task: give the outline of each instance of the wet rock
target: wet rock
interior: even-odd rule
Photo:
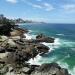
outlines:
[[[36,40],[39,42],[43,42],[50,43],[54,43],[54,38],[48,37],[42,34],[40,34],[36,36]]]
[[[37,44],[36,47],[40,54],[41,53],[47,53],[49,51],[49,47],[46,46],[42,44]]]
[[[53,63],[49,63],[47,64],[43,64],[39,67],[39,71],[42,72],[47,72],[53,67],[54,68],[58,68],[59,69],[61,68],[57,65],[59,64]]]
[[[60,71],[62,75],[69,75],[68,70],[64,68],[63,67]]]

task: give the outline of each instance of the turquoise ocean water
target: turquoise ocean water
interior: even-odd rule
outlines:
[[[35,63],[41,63],[39,64],[45,63],[56,62],[57,63],[64,68],[67,68],[72,75],[75,75],[75,24],[51,24],[47,23],[49,24],[41,23],[27,23],[23,24],[20,24],[21,29],[22,28],[26,28],[30,30],[30,31],[27,35],[26,33],[27,38],[31,39],[29,38],[35,38],[36,35],[40,33],[43,33],[44,34],[55,38],[55,42],[53,44],[47,43],[42,43],[50,47],[50,52],[46,54],[45,53],[42,57],[38,56],[35,58]],[[31,59],[30,61],[32,62]]]

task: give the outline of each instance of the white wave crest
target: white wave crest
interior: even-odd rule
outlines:
[[[55,34],[59,36],[64,36],[64,34]]]
[[[49,52],[55,49],[60,47],[61,46],[60,39],[59,38],[55,38],[55,39],[54,43],[47,43],[43,42],[42,44],[43,44],[49,47],[50,48]]]
[[[24,39],[29,39],[27,40],[31,39],[35,39],[36,35],[27,34],[23,34],[27,37]]]
[[[27,62],[30,63],[32,65],[41,65],[41,63],[37,62],[41,59],[43,58],[38,54],[33,60],[32,58]]]

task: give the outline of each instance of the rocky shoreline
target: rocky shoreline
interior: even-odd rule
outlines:
[[[10,75],[11,72],[12,74],[13,75],[18,75],[16,74],[25,75],[71,75],[68,72],[68,70],[60,67],[58,64],[54,63],[45,63],[41,65],[30,65],[30,63],[27,63],[28,60],[32,58],[34,60],[35,57],[39,54],[41,56],[46,53],[49,52],[50,48],[46,46],[43,44],[41,43],[44,42],[49,43],[53,43],[55,39],[51,37],[46,36],[42,34],[37,35],[36,38],[37,39],[24,39],[27,37],[23,35],[26,33],[28,33],[28,30],[26,29],[22,29],[18,27],[17,27],[13,29],[11,29],[13,30],[9,32],[10,36],[2,35],[0,37],[0,74],[3,75]]]

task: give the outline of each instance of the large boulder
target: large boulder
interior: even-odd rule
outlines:
[[[39,53],[47,53],[49,51],[49,47],[46,46],[42,44],[37,44],[36,46],[36,50],[37,49]]]
[[[67,72],[69,71],[66,69],[61,68],[58,64],[54,63],[46,63],[44,64],[43,64],[32,72],[31,75],[71,75]]]
[[[56,68],[60,69],[60,68],[57,63],[44,63],[46,64],[42,64],[39,68],[38,71],[42,72],[46,72],[50,71],[50,68],[51,70],[53,66],[54,70]]]
[[[17,52],[13,52],[9,53],[5,59],[5,60],[7,64],[11,64],[11,65],[16,63],[17,64],[22,64],[26,61],[28,61],[31,57],[31,55],[23,51],[15,51]]]
[[[40,42],[52,43],[54,43],[54,38],[48,37],[42,34],[40,34],[36,36],[36,40]]]

